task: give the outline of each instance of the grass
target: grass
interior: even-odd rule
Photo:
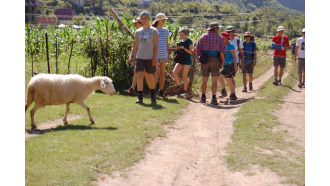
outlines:
[[[273,78],[270,78],[263,86],[257,96],[265,98],[250,101],[242,106],[239,112],[236,114],[237,118],[234,124],[234,133],[232,137],[232,141],[228,146],[228,155],[226,158],[227,163],[230,170],[237,171],[247,170],[254,165],[257,165],[263,168],[268,168],[279,175],[284,177],[283,183],[288,183],[300,185],[305,185],[305,168],[304,166],[305,162],[304,149],[298,145],[293,141],[289,140],[291,135],[286,131],[273,131],[274,127],[280,124],[273,112],[281,108],[281,101],[290,91],[290,87],[293,87],[297,83],[296,79],[289,75],[283,81],[284,86],[280,86],[276,87],[276,92],[274,92],[274,88],[272,84]],[[296,65],[292,64],[287,67],[291,74],[295,74],[297,70]]]
[[[76,104],[72,104],[70,114],[78,114],[82,116],[81,119],[69,122],[68,126],[59,126],[55,129],[42,135],[27,139],[25,143],[25,161],[26,185],[91,185],[93,180],[97,179],[99,173],[105,173],[110,174],[115,170],[120,170],[133,165],[133,163],[143,158],[145,146],[156,137],[167,135],[162,126],[172,122],[182,113],[182,109],[189,104],[185,99],[170,99],[166,100],[158,99],[156,105],[151,105],[151,102],[146,97],[144,106],[135,104],[136,97],[131,97],[119,95],[109,97],[108,95],[96,93],[86,100],[86,104],[90,106],[91,112],[96,124],[90,127],[86,111]],[[65,105],[60,106],[48,106],[39,110],[36,114],[36,122],[40,124],[40,122],[63,117],[65,110]],[[29,110],[26,115],[26,128],[30,128]]]

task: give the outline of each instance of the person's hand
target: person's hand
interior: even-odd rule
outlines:
[[[252,65],[254,68],[256,65],[256,61],[254,61]]]
[[[235,73],[238,69],[237,65],[234,65],[234,67]]]
[[[157,62],[157,59],[154,58],[152,61],[152,66],[156,66]]]
[[[184,46],[178,46],[179,49],[184,49]]]
[[[129,64],[132,64],[132,58],[130,56],[128,60]]]

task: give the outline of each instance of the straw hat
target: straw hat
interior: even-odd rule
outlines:
[[[168,19],[165,15],[164,13],[158,13],[156,16],[156,20],[158,21],[161,20],[165,20],[163,19],[167,20]]]
[[[218,25],[220,24],[216,22],[212,22],[212,24],[211,22],[208,29],[207,27],[207,31],[214,30],[212,29],[223,27]]]

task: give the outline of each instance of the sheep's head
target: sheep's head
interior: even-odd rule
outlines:
[[[105,93],[109,95],[113,95],[116,94],[116,91],[112,83],[112,80],[110,78],[106,77],[102,77],[102,79],[100,81],[100,85],[101,89],[100,90]]]

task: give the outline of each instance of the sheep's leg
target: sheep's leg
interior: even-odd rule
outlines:
[[[63,119],[64,125],[68,125],[67,118],[67,116],[69,112],[70,108],[69,109],[70,103],[66,103],[66,111]]]
[[[43,107],[44,107],[44,105],[36,104],[35,105],[33,108],[33,110],[32,108],[30,112],[31,118],[31,125],[33,130],[36,129],[37,129],[34,118],[35,112],[39,109]]]
[[[78,102],[80,103],[76,103],[82,106],[84,108],[85,108],[88,114],[90,122],[92,123],[90,124],[95,124],[94,120],[92,118],[89,107],[83,102]]]

